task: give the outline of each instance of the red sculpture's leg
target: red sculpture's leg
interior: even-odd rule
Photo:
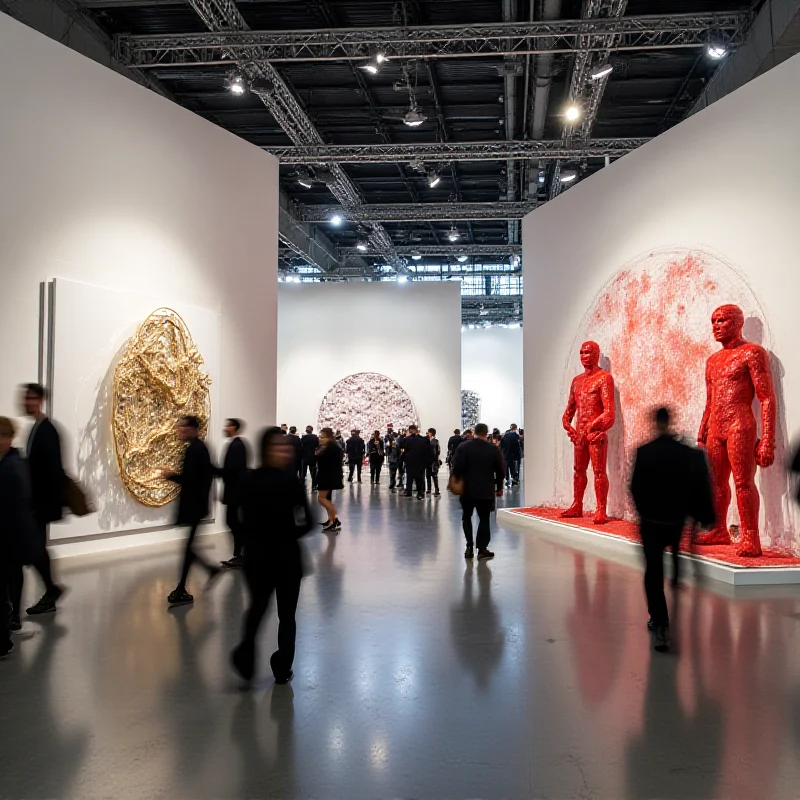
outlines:
[[[728,441],[728,454],[732,469],[738,509],[740,518],[741,538],[736,553],[742,557],[759,557],[762,553],[758,529],[758,521],[760,502],[759,494],[754,479],[756,471],[755,454],[756,434],[754,429],[740,432],[731,436]]]
[[[574,448],[573,504],[561,514],[561,518],[579,518],[583,516],[583,501],[584,495],[588,482],[587,471],[590,460],[589,447],[587,442],[581,438]]]
[[[609,487],[607,472],[608,441],[605,437],[603,440],[589,445],[594,476],[594,482],[597,505],[593,521],[597,525],[608,523],[607,510],[607,502]]]
[[[726,442],[715,438],[709,438],[707,444],[715,509],[717,520],[716,526],[712,531],[698,535],[695,539],[695,544],[700,546],[707,545],[731,544],[730,535],[727,528],[727,516],[731,498],[730,485],[731,465],[729,460]]]

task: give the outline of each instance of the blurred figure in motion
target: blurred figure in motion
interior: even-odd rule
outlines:
[[[379,431],[375,430],[373,435],[367,446],[367,454],[369,459],[371,484],[376,486],[380,481],[380,474],[385,458],[385,447],[384,442]]]
[[[31,552],[37,541],[36,526],[31,509],[31,495],[28,469],[18,450],[12,446],[16,428],[10,418],[0,417],[0,658],[9,654],[13,648],[9,633],[20,631],[19,605],[20,600],[16,593],[22,587],[22,564],[29,563]]]
[[[222,562],[223,566],[229,568],[242,568],[243,533],[241,519],[239,495],[241,483],[247,473],[248,457],[247,443],[240,436],[242,424],[238,418],[228,418],[223,432],[230,441],[224,459],[223,466],[214,470],[215,474],[223,480],[223,491],[222,504],[226,506],[226,521],[233,539],[233,558]]]
[[[183,563],[178,585],[168,597],[169,606],[191,604],[195,598],[186,591],[186,583],[191,566],[195,562],[199,563],[208,574],[208,588],[221,572],[221,568],[208,562],[195,548],[195,539],[199,525],[209,512],[209,498],[213,477],[213,467],[208,449],[203,441],[199,438],[200,424],[196,416],[188,415],[180,418],[178,422],[179,437],[188,444],[184,454],[183,464],[180,474],[167,469],[161,469],[161,477],[181,485],[175,522],[175,526],[185,526],[189,528],[189,535],[186,544]]]
[[[320,440],[313,432],[313,426],[308,425],[305,430],[305,435],[301,437],[302,473],[302,482],[305,484],[307,472],[311,473],[312,491],[315,491],[317,487],[317,473],[316,452],[320,445]]]
[[[316,453],[317,465],[317,476],[318,502],[325,509],[328,518],[322,529],[323,532],[338,533],[341,528],[341,523],[338,518],[338,512],[333,500],[333,492],[343,488],[343,452],[336,443],[333,431],[329,428],[323,428],[320,432],[320,446]]]
[[[449,469],[452,470],[452,465],[455,453],[459,446],[463,443],[464,439],[461,434],[460,429],[455,429],[453,435],[448,440],[446,458],[446,463]]]
[[[55,583],[52,577],[51,564],[46,545],[49,524],[62,519],[66,490],[66,477],[63,469],[60,436],[56,427],[42,410],[47,393],[42,385],[31,383],[23,386],[23,404],[26,415],[35,420],[26,444],[26,453],[31,483],[32,509],[38,537],[36,552],[31,561],[32,566],[38,571],[45,586],[45,593],[35,605],[27,609],[27,615],[36,615],[56,611],[56,603],[65,590]],[[17,597],[22,597],[22,584],[15,588]]]
[[[290,469],[294,452],[279,428],[269,428],[262,435],[260,445],[260,467],[250,472],[242,483],[241,502],[245,535],[244,572],[250,595],[250,606],[245,614],[242,642],[232,651],[231,660],[235,669],[245,681],[252,680],[256,667],[256,637],[274,592],[276,596],[278,619],[278,648],[271,657],[270,663],[276,684],[287,684],[293,676],[292,668],[295,654],[296,628],[295,616],[304,569],[302,551],[298,540],[310,531],[312,522],[304,488]],[[331,429],[322,429],[323,446],[337,449]]]
[[[657,435],[655,439],[638,448],[631,481],[630,489],[639,517],[645,561],[645,589],[650,617],[647,628],[651,631],[654,650],[665,653],[669,648],[669,617],[664,588],[663,561],[665,547],[671,547],[675,558],[673,563],[677,567],[681,537],[688,518],[705,527],[713,526],[715,519],[709,472],[703,452],[680,442],[670,431],[670,411],[663,407],[656,410],[654,420]],[[673,578],[677,586],[678,574]]]

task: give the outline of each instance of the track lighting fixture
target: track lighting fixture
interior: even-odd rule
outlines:
[[[356,249],[360,251],[361,252],[365,252],[368,250],[368,246],[366,242],[362,241],[359,241],[356,246]]]
[[[461,254],[457,256],[457,261],[460,263],[464,263],[468,260],[468,256],[465,254]]]
[[[440,175],[434,170],[430,170],[427,175],[428,185],[431,189],[435,187],[440,183],[441,179]]]
[[[412,107],[406,114],[403,119],[404,124],[410,127],[417,127],[423,124],[427,119],[427,117],[421,113],[417,107]]]
[[[460,238],[460,234],[454,225],[448,233],[448,240],[451,242],[457,242]]]
[[[225,81],[225,88],[232,94],[238,96],[244,95],[247,90],[247,79],[241,72],[234,70],[227,75]]]
[[[610,63],[606,63],[597,66],[591,71],[589,76],[591,80],[595,81],[600,80],[611,74],[613,72],[614,66]]]
[[[314,181],[310,171],[304,167],[299,167],[296,171],[297,181],[300,186],[307,189],[312,188]]]
[[[570,183],[575,181],[578,176],[577,171],[570,169],[566,170],[562,170],[560,174],[559,178],[562,183]]]

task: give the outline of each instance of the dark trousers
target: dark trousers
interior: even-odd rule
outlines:
[[[316,462],[303,462],[302,467],[302,481],[305,485],[307,473],[308,475],[309,471],[311,475],[312,489],[316,488],[317,470]]]
[[[360,459],[356,462],[349,463],[349,476],[348,480],[352,482],[355,470],[357,470],[357,480],[360,482],[362,478],[362,463]]]
[[[494,506],[494,500],[476,499],[463,496],[461,498],[463,528],[466,540],[468,546],[473,546],[473,527],[472,518],[473,512],[477,511],[479,520],[476,545],[479,550],[487,548],[491,539],[490,519]]]
[[[295,618],[299,597],[301,578],[300,574],[278,576],[274,573],[265,571],[264,564],[259,561],[248,563],[246,557],[244,570],[251,599],[250,605],[245,615],[242,646],[248,654],[255,652],[255,643],[259,628],[266,613],[273,593],[276,593],[278,621],[278,649],[271,659],[272,670],[276,677],[286,676],[291,669],[295,654],[296,632],[296,623]]]
[[[510,485],[512,481],[517,482],[519,481],[520,473],[520,460],[513,460],[509,459],[506,463],[506,479],[508,484]]]
[[[425,474],[427,491],[431,493],[432,483],[436,494],[440,493],[438,474],[438,468],[434,471],[433,467],[428,466]]]
[[[380,479],[380,475],[383,463],[382,461],[378,461],[374,462],[370,461],[370,474],[372,483],[378,483]]]
[[[395,489],[397,485],[397,475],[398,469],[396,464],[389,463],[390,489]]]
[[[44,584],[46,594],[51,594],[56,587],[52,577],[51,564],[46,545],[47,535],[47,524],[36,521],[36,532],[37,540],[32,548],[33,554],[30,558],[30,564],[39,574]],[[24,579],[22,564],[18,563],[13,565],[10,573],[8,594],[12,607],[12,615],[15,619],[21,616],[21,600],[23,591]]]
[[[408,470],[406,474],[406,494],[410,495],[413,494],[414,488],[414,484],[416,483],[417,492],[418,496],[424,496],[425,489],[424,484],[424,472],[413,472]]]
[[[683,529],[683,524],[663,524],[642,520],[640,527],[645,560],[645,575],[644,582],[649,614],[656,627],[669,625],[669,618],[664,588],[663,558],[666,547],[673,547],[673,554],[677,554]],[[677,571],[677,557],[674,557],[673,563]],[[678,576],[676,571],[675,580]]]
[[[217,568],[206,560],[195,548],[195,539],[199,523],[199,521],[190,526],[189,535],[186,544],[184,558],[178,588],[185,589],[188,576],[192,564],[196,562],[202,566],[211,575]]]
[[[4,559],[4,563],[0,564],[0,600],[6,603],[10,606],[12,603],[11,596],[13,576],[12,564]],[[0,654],[6,653],[11,644],[10,629],[9,625],[11,616],[8,609],[4,608],[0,610]]]
[[[241,507],[236,503],[229,503],[226,507],[226,523],[230,530],[233,540],[233,554],[234,558],[241,556],[243,551],[244,531],[241,516]]]

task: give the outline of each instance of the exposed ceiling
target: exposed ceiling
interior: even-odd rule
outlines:
[[[742,0],[284,0],[68,0],[114,42],[115,57],[194,112],[280,157],[283,198],[281,265],[289,274],[317,279],[316,264],[326,279],[396,277],[462,280],[466,322],[519,321],[521,313],[520,216],[685,118],[720,63],[706,56],[708,39],[721,36],[734,48],[742,42],[761,2]],[[235,69],[252,89],[237,97],[228,88]],[[571,99],[581,107],[582,118],[570,126],[563,113]],[[593,81],[589,73],[606,63],[614,67],[609,77]],[[413,128],[403,121],[410,110],[425,119]],[[377,65],[379,52],[389,58]]]

